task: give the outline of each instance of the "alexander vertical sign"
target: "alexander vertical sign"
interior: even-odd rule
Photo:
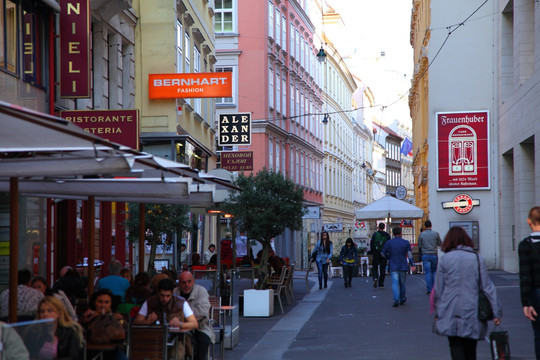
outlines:
[[[90,98],[90,13],[89,0],[60,0],[60,6],[61,10],[59,18],[60,36],[60,68],[59,72],[60,78],[60,97],[65,98]]]
[[[251,145],[251,113],[238,113],[234,114],[220,114],[218,121],[218,146],[238,146]]]
[[[438,190],[479,189],[490,189],[489,174],[489,111],[471,111],[469,112],[440,112],[436,114],[437,122],[437,146]]]

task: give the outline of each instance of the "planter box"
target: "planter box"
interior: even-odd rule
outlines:
[[[273,315],[274,307],[274,293],[272,289],[266,290],[257,290],[252,289],[248,290],[244,290],[244,294],[243,317],[269,317]]]

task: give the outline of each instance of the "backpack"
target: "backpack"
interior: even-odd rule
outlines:
[[[370,250],[377,252],[381,252],[385,243],[387,239],[387,237],[385,233],[380,231],[376,231],[374,235],[373,248]]]

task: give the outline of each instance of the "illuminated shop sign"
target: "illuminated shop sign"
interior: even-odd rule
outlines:
[[[440,112],[436,114],[437,124],[437,158],[438,180],[438,190],[471,189],[490,189],[489,174],[489,111],[475,111],[473,112]]]
[[[163,74],[149,74],[149,99],[188,98],[232,97],[232,72],[217,72],[213,73],[185,73]]]
[[[90,98],[90,15],[89,0],[60,0],[60,8],[61,10],[59,18],[60,30],[60,68],[59,72],[60,78],[60,97],[65,98]]]

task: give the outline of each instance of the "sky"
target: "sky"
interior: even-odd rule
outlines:
[[[341,55],[345,58],[350,71],[365,82],[373,92],[377,103],[383,105],[389,105],[397,100],[410,89],[413,66],[413,52],[410,42],[410,24],[412,4],[412,0],[324,0],[342,16],[345,29],[340,35],[338,40],[330,39],[336,44]],[[406,95],[400,102],[385,109],[382,122],[392,122],[396,117],[410,123],[410,116],[408,110],[408,96]],[[380,56],[383,51],[385,56]]]

